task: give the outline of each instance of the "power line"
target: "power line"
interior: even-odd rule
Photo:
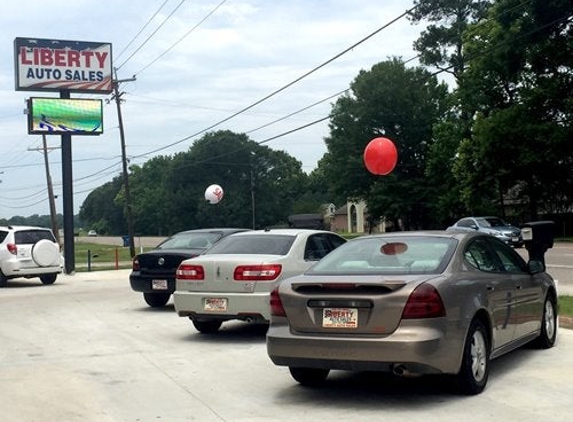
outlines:
[[[193,27],[179,39],[174,43],[166,50],[162,53],[156,58],[137,72],[134,75],[138,75],[156,62],[164,56],[192,32],[196,29],[202,24],[214,13],[225,3],[227,2],[227,0],[223,0]]]
[[[247,106],[227,117],[210,126],[170,144],[139,155],[136,157],[144,156],[158,152],[179,144],[206,132],[224,123],[253,108],[304,79],[344,55],[382,31],[406,16],[418,7],[417,5],[407,10],[400,15],[344,50],[328,60],[319,65],[287,84],[255,102]]]
[[[135,51],[116,68],[116,71],[120,69],[136,54],[144,47],[147,43],[163,26],[174,14],[186,0],[181,0],[181,1],[176,7],[167,17],[143,42]]]
[[[331,99],[339,96],[349,91],[349,89],[345,89],[334,94],[328,97],[311,104],[287,115],[256,128],[245,132],[245,134],[249,134],[262,129],[270,126],[274,124],[287,119],[295,115],[305,111],[311,108],[321,104]]]
[[[169,0],[165,0],[163,3],[157,10],[150,18],[147,22],[132,39],[122,50],[117,56],[116,59],[117,59],[122,56],[122,55],[132,44],[152,21],[157,15]]]
[[[528,36],[540,30],[544,29],[562,21],[571,19],[571,16],[566,16],[557,19],[542,26],[540,26],[517,38],[499,43],[472,57],[468,57],[468,61],[485,55],[494,51],[502,46],[510,44],[523,37]],[[260,145],[309,127],[319,123],[332,117],[332,115],[329,115],[299,127],[265,139],[256,143]],[[209,159],[201,160],[178,167],[177,169],[194,166],[195,165],[212,161],[230,155],[235,154],[245,148],[235,150],[226,152],[210,158]],[[444,68],[428,75],[428,79],[442,73],[446,72],[449,68]],[[344,93],[342,90],[339,94]]]

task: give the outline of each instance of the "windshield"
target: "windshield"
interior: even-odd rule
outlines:
[[[488,218],[479,219],[479,222],[481,226],[488,227],[504,227],[508,225],[508,224],[501,219],[496,217],[486,217]]]
[[[209,247],[221,238],[222,234],[215,232],[193,232],[189,233],[179,233],[169,238],[160,244],[156,249],[205,249]]]
[[[456,239],[430,236],[408,237],[378,237],[374,236],[355,239],[346,243],[333,251],[309,270],[306,274],[428,274],[439,273],[444,270],[452,255],[457,243]]]
[[[295,239],[295,236],[263,234],[259,235],[249,235],[227,236],[205,253],[207,254],[252,254],[275,255],[286,255],[289,251]]]

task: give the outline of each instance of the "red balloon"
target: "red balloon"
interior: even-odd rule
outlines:
[[[364,162],[368,171],[376,175],[386,175],[392,172],[397,163],[398,155],[396,147],[390,139],[382,137],[372,139],[364,150]]]

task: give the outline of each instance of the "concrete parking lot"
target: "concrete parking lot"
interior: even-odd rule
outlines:
[[[129,289],[128,270],[65,274],[53,286],[44,286],[34,280],[12,281],[8,288],[0,290],[0,420],[22,422],[42,421],[85,422],[132,421],[142,422],[215,421],[235,422],[258,421],[461,421],[569,421],[573,398],[573,330],[560,329],[557,346],[549,350],[521,349],[493,362],[489,385],[483,394],[472,397],[457,396],[441,378],[395,379],[381,374],[334,372],[324,388],[310,389],[299,386],[291,379],[287,369],[273,366],[266,354],[264,329],[241,323],[229,323],[216,335],[207,336],[197,333],[187,319],[177,317],[172,305],[160,310],[147,308],[140,295]]]

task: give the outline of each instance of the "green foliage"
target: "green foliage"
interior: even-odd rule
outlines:
[[[122,180],[119,176],[111,181],[101,186],[90,193],[85,200],[80,208],[79,217],[88,227],[96,227],[100,226],[99,234],[118,234],[127,232],[127,228],[126,221],[124,217],[123,208],[116,203],[115,199],[122,188]]]
[[[105,245],[92,243],[76,242],[74,244],[75,260],[79,270],[88,264],[88,255],[91,255],[91,262],[94,268],[104,263],[106,264],[104,268],[113,268],[117,260],[119,262],[126,263],[131,263],[131,260],[129,248],[110,245]]]
[[[559,299],[559,315],[571,318],[573,318],[573,296],[560,296]]]
[[[548,2],[535,1],[523,3],[511,0],[497,2],[489,11],[487,24],[473,26],[467,31],[465,47],[470,65],[464,75],[459,92],[462,99],[475,113],[471,138],[462,144],[454,173],[463,186],[464,202],[471,209],[485,200],[497,202],[499,211],[503,216],[505,199],[511,199],[510,191],[516,199],[528,201],[529,209],[523,212],[529,218],[537,218],[540,212],[551,212],[571,203],[573,190],[572,171],[573,146],[570,141],[573,131],[570,123],[573,110],[570,98],[573,94],[573,57],[572,28],[568,22],[573,13],[570,2],[556,0]]]
[[[429,23],[414,45],[421,63],[431,68],[408,67],[399,59],[389,59],[360,72],[350,84],[351,93],[338,98],[332,109],[329,135],[325,140],[328,150],[309,177],[294,158],[251,141],[246,135],[223,130],[206,134],[186,151],[167,157],[156,157],[143,165],[130,167],[130,184],[136,233],[162,235],[188,228],[224,225],[252,227],[252,196],[254,192],[257,227],[266,227],[286,221],[287,214],[313,212],[325,203],[343,204],[349,199],[366,199],[371,220],[385,218],[405,229],[445,227],[464,214],[510,214],[513,221],[536,219],[540,214],[569,212],[573,203],[573,39],[571,0],[415,0],[411,21]],[[125,198],[120,177],[89,194],[79,213],[85,225],[115,234],[125,234]],[[363,165],[363,151],[368,142],[376,136],[389,136],[397,145],[400,161],[391,175],[382,177],[369,174]],[[209,205],[203,198],[205,188],[213,182],[223,186],[226,196],[219,205]],[[453,75],[452,93],[436,80],[435,69]]]
[[[423,20],[431,22],[414,43],[415,50],[419,52],[421,63],[442,69],[453,75],[457,80],[464,73],[465,59],[463,51],[463,37],[468,25],[480,21],[485,15],[492,0],[414,0],[415,9],[409,16],[410,20],[417,23]]]
[[[293,206],[300,198],[300,193],[306,190],[308,178],[302,171],[300,162],[282,151],[276,151],[256,143],[243,134],[237,134],[230,131],[219,131],[206,134],[192,145],[188,151],[178,153],[171,157],[162,156],[151,159],[142,166],[131,166],[129,178],[135,233],[143,235],[169,235],[178,231],[195,228],[220,226],[253,227],[253,193],[254,197],[256,227],[263,227],[285,221]],[[125,199],[122,180],[118,178],[92,192],[81,207],[80,216],[92,226],[102,227],[104,233],[121,234],[126,232],[124,215]],[[204,197],[205,189],[212,184],[218,184],[224,188],[224,198],[219,204],[209,204]]]
[[[334,107],[331,123],[331,135],[325,140],[329,150],[320,164],[335,193],[351,198],[367,200],[370,217],[376,219],[383,217],[400,222],[404,229],[420,228],[430,224],[428,206],[431,199],[428,194],[425,167],[429,147],[432,143],[432,128],[444,111],[448,90],[426,71],[419,68],[406,68],[401,60],[393,59],[374,65],[370,71],[361,71],[351,85],[352,94],[340,98]],[[385,136],[393,140],[398,150],[398,165],[391,175],[382,177],[369,174],[363,163],[363,151],[367,144],[376,136]]]

